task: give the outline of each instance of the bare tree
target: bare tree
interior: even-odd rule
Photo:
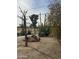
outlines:
[[[27,21],[26,15],[27,11],[24,10],[23,12],[22,10],[19,6],[20,11],[22,14],[22,16],[18,16],[20,15],[17,16],[23,21],[23,26],[25,34],[26,32],[26,19]]]
[[[17,16],[23,21],[23,31],[25,32],[23,32],[25,35],[25,45],[27,48],[28,45],[27,44],[28,40],[26,32],[26,19],[27,21],[26,15],[27,11],[24,10],[23,12],[22,10],[19,6],[20,11],[22,14],[22,16],[18,16],[20,15]]]

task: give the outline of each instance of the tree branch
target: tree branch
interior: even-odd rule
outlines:
[[[22,17],[18,15],[17,17],[23,20],[23,17]]]

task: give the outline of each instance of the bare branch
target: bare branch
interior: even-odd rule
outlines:
[[[26,12],[24,9],[24,14],[25,16],[28,10]]]
[[[19,7],[21,13],[24,14],[21,8]]]
[[[18,15],[17,17],[18,17],[23,20],[23,17],[22,17]]]

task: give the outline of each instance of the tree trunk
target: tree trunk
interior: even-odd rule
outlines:
[[[25,47],[28,47],[28,43],[27,32],[25,35]]]
[[[25,47],[29,46],[28,45],[28,41],[26,29],[26,17],[24,15],[24,23],[25,35]]]

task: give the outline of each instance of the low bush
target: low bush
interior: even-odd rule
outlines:
[[[48,36],[49,34],[49,26],[42,26],[41,28],[40,26],[39,32],[39,36],[44,37],[44,36]]]
[[[17,33],[17,36],[24,36],[25,34],[25,32],[23,31],[19,32],[21,33]]]

